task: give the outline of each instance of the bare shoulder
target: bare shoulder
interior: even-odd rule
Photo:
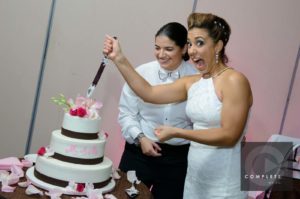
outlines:
[[[224,75],[222,87],[223,87],[224,94],[228,93],[228,96],[233,96],[236,94],[241,95],[246,97],[247,95],[249,98],[251,102],[252,100],[252,92],[250,84],[247,77],[242,73],[236,70],[229,70],[227,74],[225,75]]]
[[[234,70],[228,70],[228,72],[225,76],[224,74],[224,80],[223,78],[224,83],[231,85],[241,85],[241,84],[245,86],[250,86],[250,84],[247,77],[242,73],[238,71],[233,69]]]

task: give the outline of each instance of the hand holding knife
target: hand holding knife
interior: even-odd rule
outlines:
[[[108,60],[105,55],[104,58],[103,58],[99,68],[95,77],[94,78],[93,82],[92,83],[89,87],[87,91],[87,93],[86,97],[89,98],[91,97],[98,82],[102,74],[104,69],[108,62]],[[115,37],[114,37],[115,39],[117,38]]]

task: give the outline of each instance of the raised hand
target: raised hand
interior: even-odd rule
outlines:
[[[167,126],[160,126],[155,129],[155,134],[157,138],[158,136],[158,139],[162,142],[166,141],[174,137],[175,137],[176,132],[178,128]]]
[[[116,37],[112,37],[108,35],[107,34],[104,41],[103,52],[103,53],[105,57],[114,61],[118,58],[123,57],[123,56],[120,45]]]

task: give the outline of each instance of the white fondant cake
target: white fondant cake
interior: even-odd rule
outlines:
[[[35,184],[47,189],[49,183],[49,188],[55,186],[63,188],[70,187],[70,184],[80,184],[92,186],[95,188],[102,188],[109,185],[111,189],[115,185],[111,186],[112,161],[106,157],[104,157],[104,154],[106,139],[105,135],[99,133],[101,122],[101,117],[96,113],[96,117],[91,118],[87,116],[88,110],[89,107],[85,107],[87,112],[80,113],[80,116],[71,114],[71,111],[65,113],[61,129],[52,131],[50,144],[43,153],[39,152],[34,169],[31,170],[27,176]]]
[[[52,148],[55,152],[65,156],[71,157],[75,157],[85,159],[90,159],[99,158],[103,157],[104,154],[105,144],[106,143],[104,139],[87,140],[71,138],[61,134],[61,130],[56,130],[52,132],[52,135],[50,144],[50,148]]]
[[[69,114],[70,113],[65,113],[62,125],[62,127],[71,131],[83,133],[98,133],[101,123],[101,118],[99,117],[100,118],[91,119],[87,118],[75,117]]]
[[[49,157],[49,158],[41,156],[37,158],[35,169],[40,173],[56,179],[68,182],[72,180],[77,183],[96,183],[103,182],[109,179],[111,174],[112,168],[112,163],[106,156],[101,164],[91,165],[84,165],[76,164],[65,162]]]

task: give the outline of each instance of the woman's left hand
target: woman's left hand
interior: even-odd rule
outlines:
[[[155,129],[155,134],[157,138],[158,136],[159,141],[163,142],[168,140],[174,137],[175,137],[176,129],[178,128],[167,126],[160,126]]]

